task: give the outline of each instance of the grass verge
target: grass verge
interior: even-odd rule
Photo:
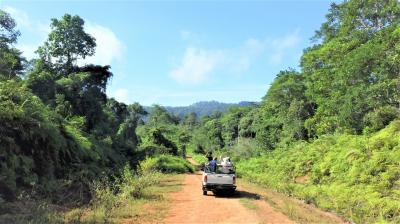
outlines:
[[[31,224],[62,223],[159,223],[164,219],[169,207],[169,201],[168,194],[180,190],[184,176],[176,174],[146,173],[136,175],[127,168],[120,179],[112,183],[105,179],[100,183],[94,183],[92,189],[93,198],[91,202],[85,206],[75,207],[68,207],[52,204],[51,201],[40,201],[31,199],[21,200],[11,203],[2,203],[0,207],[0,223],[16,223],[23,224],[27,223]]]
[[[311,223],[324,223],[328,224],[339,223],[344,223],[345,221],[333,214],[319,210],[319,209],[311,205],[306,204],[296,199],[277,192],[271,190],[241,178],[239,181],[239,187],[247,190],[251,192],[256,193],[267,203],[277,211],[285,215],[297,223],[302,223],[306,224]],[[254,202],[248,199],[244,200],[241,199],[240,201],[246,208],[252,209],[253,205],[258,206]]]
[[[181,187],[181,183],[183,180],[183,175],[171,174],[164,174],[158,184],[147,188],[142,197],[138,199],[132,199],[113,207],[108,210],[101,206],[86,208],[82,211],[72,210],[65,214],[67,224],[68,223],[74,223],[75,213],[82,213],[80,220],[81,223],[126,223],[124,224],[133,223],[159,223],[164,219],[169,207],[169,200],[167,196],[169,193],[179,191]]]
[[[254,202],[254,200],[246,198],[241,198],[239,201],[243,206],[251,210],[258,210],[259,208]]]
[[[376,133],[360,135],[340,134],[322,136],[311,142],[297,142],[264,154],[258,157],[242,160],[236,164],[238,175],[254,182],[314,205],[328,211],[334,211],[354,223],[400,223],[400,171],[399,167],[400,161],[400,120],[393,122],[385,128]]]

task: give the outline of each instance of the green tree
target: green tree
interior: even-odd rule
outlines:
[[[136,129],[140,118],[147,113],[141,105],[137,103],[136,103],[129,105],[127,109],[128,113],[126,116],[125,121],[121,122],[117,135],[120,139],[119,140],[124,142],[128,142],[128,146],[129,144],[133,150],[138,144],[138,137],[136,133]]]
[[[400,31],[398,27],[400,19],[400,3],[394,0],[380,1],[366,1],[354,0],[344,2],[340,4],[332,4],[331,12],[327,15],[328,20],[317,33],[317,37],[321,38],[322,42],[306,50],[301,59],[301,65],[307,85],[306,95],[317,105],[315,115],[306,120],[306,126],[309,132],[319,135],[329,133],[340,132],[361,133],[367,124],[363,122],[372,119],[364,117],[376,111],[382,111],[386,105],[399,108],[399,89],[394,86],[398,86],[399,56],[398,44]]]
[[[16,43],[17,39],[20,35],[20,31],[15,30],[16,24],[14,19],[6,12],[2,10],[0,10],[0,46],[3,47],[11,44]]]
[[[258,107],[252,107],[250,111],[243,116],[240,120],[239,125],[239,137],[248,138],[254,138],[256,137],[256,133],[254,127],[254,123],[258,118]]]
[[[193,112],[192,112],[188,114],[184,117],[183,122],[184,125],[188,126],[189,129],[192,129],[197,125],[198,121],[197,114]]]
[[[0,10],[0,81],[7,79],[13,79],[22,74],[24,68],[24,64],[27,61],[21,56],[22,52],[12,46],[12,45],[16,43],[18,38],[20,34],[16,29],[16,24],[14,20],[6,11]]]
[[[240,120],[253,108],[249,107],[230,107],[227,112],[225,112],[221,118],[222,128],[223,128],[222,133],[225,145],[229,145],[229,146],[233,145],[239,136],[240,128],[241,130],[240,124]]]
[[[175,125],[179,123],[179,118],[176,117],[171,114],[163,107],[159,105],[153,105],[150,111],[148,121],[151,126],[155,126],[166,125],[174,124]]]
[[[254,122],[254,127],[257,133],[256,136],[260,144],[269,149],[274,149],[279,142],[290,142],[295,140],[306,139],[308,138],[308,134],[304,126],[304,121],[312,115],[314,111],[314,104],[305,96],[306,88],[306,84],[303,75],[293,70],[279,72],[264,98],[257,114],[258,118]]]
[[[397,25],[400,21],[400,6],[398,0],[384,0],[380,1],[372,0],[354,0],[350,1],[345,1],[339,4],[335,3],[332,3],[328,14],[326,15],[327,21],[322,24],[320,29],[316,33],[313,39],[322,39],[325,43],[336,37],[342,36],[353,37],[366,37],[391,25]]]
[[[60,20],[56,19],[52,19],[50,25],[51,31],[43,46],[39,47],[37,51],[42,60],[51,64],[54,62],[60,67],[68,70],[73,67],[78,59],[82,59],[94,55],[96,46],[95,39],[89,34],[84,31],[84,20],[77,16],[72,16],[69,14],[65,14]]]
[[[225,146],[222,135],[222,125],[220,120],[216,118],[217,119],[212,119],[208,121],[204,124],[204,127],[208,141],[208,143],[206,148],[209,150],[219,150],[223,148]]]

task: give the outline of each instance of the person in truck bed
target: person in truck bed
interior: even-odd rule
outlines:
[[[227,174],[234,173],[233,163],[232,162],[230,158],[231,157],[226,157],[224,158],[223,158],[221,163],[222,171],[223,173]]]
[[[206,155],[207,160],[209,163],[212,159],[213,161],[212,152],[208,152]]]
[[[212,172],[216,172],[217,168],[217,158],[215,157],[214,159],[210,161],[208,165],[209,165],[211,173]]]

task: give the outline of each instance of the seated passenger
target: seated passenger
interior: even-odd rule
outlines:
[[[223,157],[221,164],[222,168],[222,172],[228,174],[234,172],[233,166],[232,162],[229,157],[225,157],[224,159]]]
[[[217,158],[215,157],[214,159],[209,162],[210,171],[212,172],[216,172],[217,166]]]

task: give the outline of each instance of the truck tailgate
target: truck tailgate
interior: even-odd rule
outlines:
[[[234,184],[234,175],[232,174],[207,174],[207,183],[210,184],[230,184],[230,185]]]

